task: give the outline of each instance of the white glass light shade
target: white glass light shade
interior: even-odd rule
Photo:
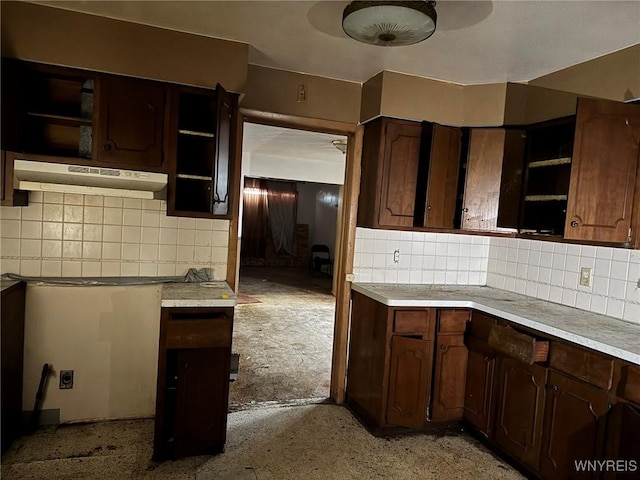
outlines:
[[[435,32],[437,16],[432,2],[424,0],[420,1],[362,1],[357,0],[350,3],[345,9],[343,16],[343,29],[350,37],[367,44],[386,46],[398,46],[415,44],[428,38]]]

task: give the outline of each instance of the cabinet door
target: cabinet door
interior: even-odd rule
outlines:
[[[494,437],[497,444],[516,459],[537,470],[540,456],[546,373],[546,369],[538,365],[529,365],[509,358],[499,357],[497,365],[498,370],[496,394],[497,404]]]
[[[391,344],[391,354],[389,388],[387,412],[387,424],[395,425],[418,429],[422,429],[426,420],[426,411],[432,367],[432,342],[411,338],[393,336]]]
[[[430,147],[427,186],[427,194],[424,217],[424,226],[438,228],[454,228],[454,222],[460,163],[460,157],[462,133],[460,128],[449,127],[433,124],[431,144],[424,147]]]
[[[577,472],[575,462],[582,460],[597,460],[603,458],[605,423],[609,403],[607,392],[603,391],[584,383],[576,381],[555,372],[550,372],[548,380],[545,407],[545,413],[540,470],[545,478],[563,480],[589,478],[600,478],[600,472],[593,472],[589,475],[584,472]]]
[[[380,226],[391,226],[412,227],[414,223],[414,213],[422,128],[420,123],[400,121],[387,121],[384,136],[385,142],[382,169],[382,176],[380,202],[378,216],[378,222]]]
[[[465,390],[464,407],[464,419],[474,426],[486,437],[490,437],[491,427],[491,407],[492,393],[495,359],[488,346],[481,348],[469,345]],[[484,342],[474,342],[480,344]]]
[[[159,170],[163,162],[163,131],[165,104],[165,87],[142,81],[107,77],[99,80],[99,122],[97,126],[97,140],[95,148],[95,157],[103,164],[125,165],[130,168]]]
[[[462,228],[473,230],[496,230],[498,226],[503,227],[514,228],[518,226],[522,186],[522,176],[524,157],[525,131],[499,128],[473,128],[470,137],[462,218]]]
[[[460,420],[463,415],[468,350],[464,343],[464,335],[445,335],[438,336],[436,350],[433,400],[432,405],[431,420],[437,421]]]
[[[217,453],[223,449],[226,436],[226,423],[227,413],[230,352],[229,348],[197,348],[180,350],[178,354],[177,383],[177,398],[175,422],[175,456],[179,457]]]
[[[627,461],[620,468],[620,473],[612,472],[605,474],[604,478],[608,479],[623,478],[637,478],[640,471],[640,458],[639,458],[640,446],[640,406],[629,403],[624,402],[618,403],[613,406],[607,430],[606,444],[607,448],[605,457],[608,459]],[[635,472],[636,477],[633,477],[631,472]],[[635,461],[635,465],[631,465],[631,461]],[[622,473],[626,468],[628,473]]]
[[[230,198],[229,191],[231,178],[230,175],[230,167],[232,163],[231,155],[234,106],[234,98],[218,83],[216,87],[217,110],[216,145],[212,199],[212,211],[214,215],[225,215],[229,213]]]
[[[640,105],[629,105],[605,100],[579,99],[565,231],[565,238],[620,243],[631,241],[631,218],[637,171],[640,141]]]

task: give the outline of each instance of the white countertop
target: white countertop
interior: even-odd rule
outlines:
[[[161,307],[234,307],[237,303],[237,297],[226,282],[220,281],[219,282],[191,283],[168,283],[162,284],[162,292]]]
[[[352,290],[359,292],[385,305],[395,307],[463,307],[472,308],[539,331],[601,352],[636,364],[640,366],[640,325],[526,296],[484,286],[424,285],[353,283]]]

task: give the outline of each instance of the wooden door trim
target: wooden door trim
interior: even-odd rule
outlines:
[[[238,233],[239,223],[239,206],[241,191],[242,139],[243,123],[247,122],[347,136],[348,140],[343,197],[343,208],[339,227],[340,233],[334,266],[334,274],[337,278],[331,378],[330,398],[338,404],[343,404],[345,397],[351,287],[345,276],[353,273],[356,222],[360,187],[360,174],[364,127],[356,124],[259,111],[250,109],[240,108],[237,116],[235,145],[233,155],[234,162],[233,185],[233,208],[230,222],[226,280],[233,290],[237,293],[240,261],[239,257],[240,249]]]

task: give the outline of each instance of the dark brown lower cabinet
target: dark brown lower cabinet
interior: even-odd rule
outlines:
[[[549,374],[546,391],[545,412],[540,470],[544,478],[562,480],[592,478],[599,478],[600,473],[577,471],[576,462],[587,460],[598,460],[603,458],[603,452],[606,421],[606,416],[609,409],[609,400],[607,392],[552,371]]]
[[[435,356],[435,365],[433,395],[431,418],[434,421],[460,420],[463,416],[468,352],[465,344],[463,335],[438,335]]]
[[[617,471],[606,472],[604,476],[605,480],[614,479],[640,479],[640,406],[622,401],[613,405],[607,428],[606,448],[605,459],[617,461]]]
[[[470,340],[468,346],[468,355],[463,418],[472,425],[485,437],[489,437],[491,432],[491,422],[492,418],[491,411],[493,382],[495,362],[495,355],[485,342]]]
[[[389,396],[387,408],[387,424],[395,425],[418,429],[422,429],[427,419],[426,413],[432,366],[432,342],[418,339],[398,336],[393,336],[391,343],[391,355],[389,389]]]
[[[534,470],[538,469],[541,447],[546,376],[547,372],[546,368],[535,364],[531,365],[506,357],[497,357],[497,378],[496,399],[497,403],[494,436],[496,444],[513,457]]]
[[[158,460],[223,452],[226,438],[233,308],[162,308],[160,335],[154,446],[154,459]]]

